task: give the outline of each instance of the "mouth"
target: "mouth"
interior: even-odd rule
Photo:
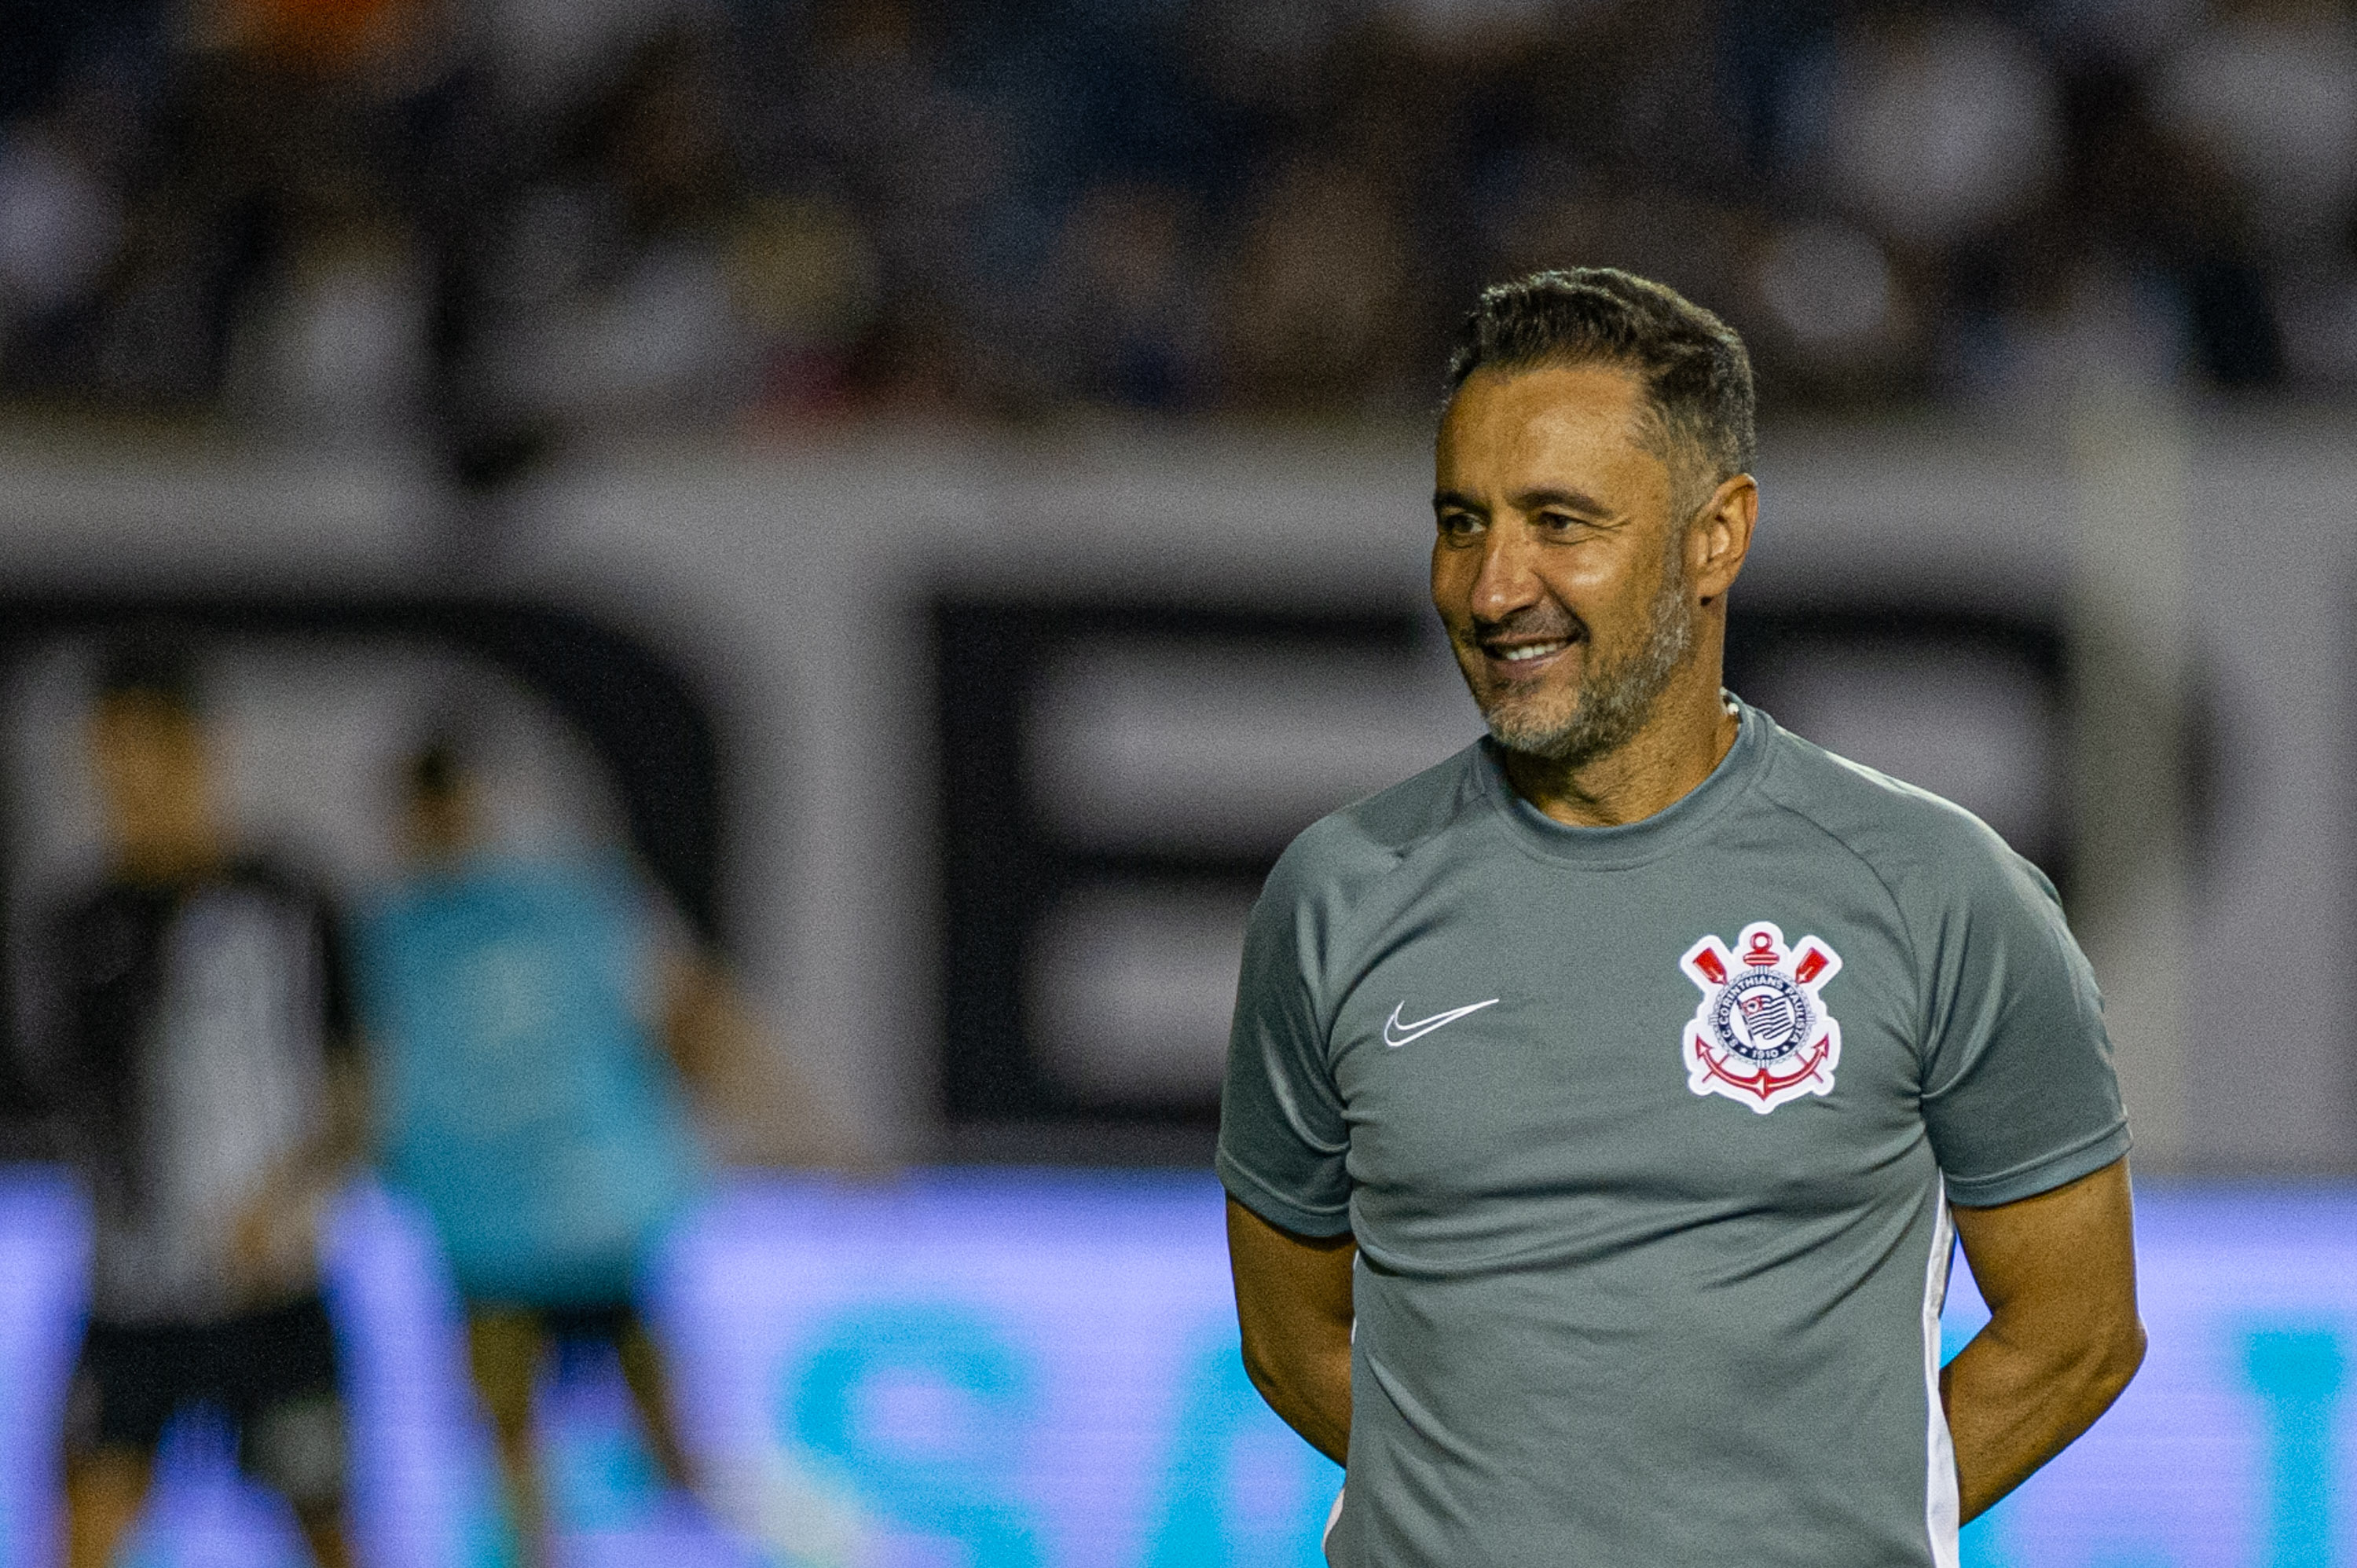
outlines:
[[[1516,682],[1534,678],[1558,663],[1583,639],[1576,636],[1542,639],[1484,639],[1478,644],[1493,677]]]

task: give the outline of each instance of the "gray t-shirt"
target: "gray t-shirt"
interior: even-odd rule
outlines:
[[[1218,1170],[1237,1200],[1289,1232],[1357,1237],[1352,1422],[1347,1490],[1326,1549],[1340,1568],[1594,1565],[1598,1568],[1876,1568],[1957,1563],[1954,1464],[1936,1390],[1939,1311],[1953,1248],[1945,1205],[1996,1206],[2045,1191],[2117,1160],[2129,1145],[2095,987],[2045,878],[1964,811],[1803,742],[1746,705],[1734,748],[1695,791],[1643,822],[1593,830],[1555,824],[1513,793],[1491,742],[1312,826],[1281,858],[1251,918],[1226,1079]]]

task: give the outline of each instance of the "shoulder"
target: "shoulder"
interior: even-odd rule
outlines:
[[[580,934],[634,929],[648,920],[652,901],[650,883],[638,875],[629,856],[618,851],[599,850],[588,852],[509,855],[487,858],[474,868],[475,887],[485,903],[496,905],[507,918],[544,930],[569,929]]]
[[[1264,891],[1264,903],[1291,905],[1333,899],[1347,904],[1382,880],[1413,851],[1458,821],[1480,790],[1478,743],[1394,786],[1327,815],[1298,835],[1281,856]]]
[[[329,918],[335,913],[337,901],[325,879],[288,856],[266,851],[236,860],[221,872],[216,885],[265,898],[315,918]]]
[[[94,883],[82,882],[48,887],[30,901],[38,912],[34,920],[38,929],[54,935],[68,935],[95,923],[106,923],[123,918],[142,902],[135,886],[110,878]]]
[[[1268,1005],[1321,1013],[1331,976],[1349,953],[1355,917],[1410,854],[1458,822],[1481,794],[1479,751],[1469,747],[1432,768],[1319,820],[1293,841],[1271,872],[1248,921],[1240,986],[1240,1009],[1248,1014]]]
[[[98,982],[114,978],[138,961],[138,955],[151,945],[169,917],[170,897],[151,887],[109,876],[102,880],[53,887],[32,901],[38,912],[30,926],[48,962],[58,966],[57,979],[70,983]]]
[[[1844,757],[1775,725],[1769,739],[1772,753],[1760,780],[1760,791],[1781,810],[1816,831],[1870,869],[1904,909],[1998,901],[2051,904],[2056,897],[2049,880],[1975,815],[1939,795]]]
[[[488,853],[450,867],[415,873],[375,892],[363,907],[364,917],[396,926],[481,933],[491,930],[579,931],[635,917],[644,897],[620,856],[543,857]]]

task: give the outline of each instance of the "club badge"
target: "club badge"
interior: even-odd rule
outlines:
[[[1702,1001],[1683,1033],[1689,1087],[1695,1095],[1721,1094],[1762,1114],[1802,1096],[1829,1093],[1840,1056],[1840,1026],[1824,1008],[1821,990],[1840,970],[1841,959],[1822,939],[1810,935],[1788,949],[1777,924],[1760,920],[1744,928],[1733,953],[1716,935],[1706,936],[1681,958],[1681,969],[1702,990]]]

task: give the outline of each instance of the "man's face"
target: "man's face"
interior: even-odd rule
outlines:
[[[473,784],[462,780],[436,790],[413,789],[406,801],[405,823],[407,844],[414,858],[431,864],[457,860],[474,847],[479,838],[479,810]]]
[[[142,693],[124,693],[105,698],[93,714],[91,729],[92,760],[118,845],[139,851],[193,850],[209,843],[210,829],[209,775],[203,733],[196,717],[163,700]]]
[[[1509,748],[1574,767],[1611,752],[1635,735],[1693,646],[1695,607],[1687,591],[1683,521],[1671,515],[1676,486],[1668,464],[1639,442],[1644,411],[1642,386],[1631,374],[1607,365],[1475,372],[1458,391],[1442,422],[1437,441],[1433,596],[1473,696],[1496,738]]]

